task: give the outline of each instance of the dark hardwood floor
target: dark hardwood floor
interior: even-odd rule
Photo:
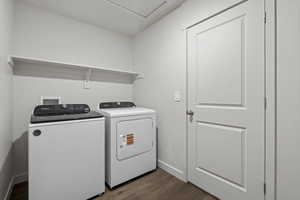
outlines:
[[[160,169],[138,178],[122,185],[112,190],[106,188],[106,192],[101,196],[94,200],[217,200],[217,199],[191,184],[182,182],[173,176]],[[13,190],[11,200],[28,200],[28,183],[22,183],[15,186]]]
[[[26,181],[25,183],[21,183],[14,186],[11,196],[11,200],[28,200],[28,184]]]

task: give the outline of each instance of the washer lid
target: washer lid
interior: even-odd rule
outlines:
[[[100,109],[100,111],[104,116],[109,117],[118,117],[131,116],[140,115],[155,114],[155,111],[150,109],[138,107],[135,107],[131,108],[122,108],[104,109]]]
[[[38,116],[32,115],[30,120],[31,124],[45,123],[58,122],[64,121],[81,120],[88,119],[103,118],[103,115],[97,112],[93,111],[92,111],[88,113],[78,114],[58,115],[46,116]]]

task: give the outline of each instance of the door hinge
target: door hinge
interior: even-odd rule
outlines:
[[[191,122],[193,121],[194,112],[191,110],[187,110],[186,113],[188,115],[190,123]]]
[[[267,98],[265,96],[264,101],[264,107],[266,111],[267,109]]]
[[[267,21],[267,13],[265,11],[264,16],[264,22],[266,25]]]
[[[266,183],[264,183],[264,193],[266,196],[267,188]]]

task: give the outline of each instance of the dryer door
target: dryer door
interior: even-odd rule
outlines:
[[[139,155],[152,150],[154,141],[155,130],[153,120],[152,118],[140,118],[138,119],[129,120],[123,121],[119,121],[117,124],[117,159],[122,160]]]

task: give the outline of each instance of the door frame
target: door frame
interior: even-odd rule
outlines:
[[[276,42],[277,36],[276,30],[277,16],[276,18],[277,12],[276,11],[277,9],[276,0],[265,0],[266,23],[265,24],[265,68],[266,72],[265,83],[265,93],[267,106],[265,120],[266,125],[265,138],[265,178],[266,188],[265,200],[276,200],[276,156],[277,130],[276,126],[277,116],[277,61],[276,63],[277,57],[277,46]]]
[[[276,0],[264,0],[265,10],[265,70],[265,85],[263,86],[265,89],[265,99],[266,103],[265,118],[265,175],[265,200],[276,200],[276,136],[277,132],[276,127],[276,118],[277,120],[276,106],[277,102],[276,97],[276,92],[277,88],[276,81],[277,74],[276,57]],[[215,14],[183,28],[184,35],[186,44],[185,52],[186,66],[186,110],[188,111],[190,108],[189,104],[188,81],[189,80],[188,73],[188,29],[196,25],[222,13],[226,11],[247,1],[248,0],[243,0],[238,3],[231,6]],[[185,178],[186,182],[188,182],[188,140],[189,122],[187,114],[186,116],[186,133],[185,144],[186,155]]]

